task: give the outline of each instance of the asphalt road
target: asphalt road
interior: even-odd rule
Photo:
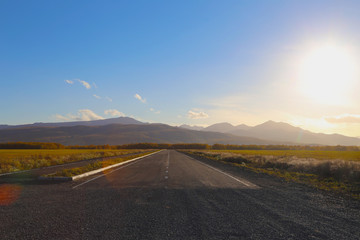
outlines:
[[[273,177],[242,170],[238,168],[209,160],[196,160],[176,151],[164,151],[101,174],[73,182],[45,184],[37,181],[19,182],[10,182],[0,179],[0,239],[360,239],[360,202],[313,189],[300,184],[288,183]]]

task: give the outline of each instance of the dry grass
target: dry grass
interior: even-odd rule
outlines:
[[[46,150],[23,150],[21,149],[19,150],[0,150],[0,173],[4,173],[25,170],[36,168],[44,167],[61,164],[83,160],[86,160],[95,158],[106,157],[118,156],[128,154],[143,152],[148,150],[107,150],[85,149],[68,149]]]
[[[256,172],[260,172],[281,177],[289,181],[293,181],[307,183],[318,188],[329,190],[334,190],[349,193],[356,197],[360,197],[360,161],[355,160],[355,161],[339,159],[319,159],[312,157],[302,158],[289,154],[290,151],[283,151],[288,153],[286,154],[271,155],[259,154],[243,154],[242,151],[217,151],[207,150],[201,151],[197,150],[195,151],[187,151],[189,153],[215,160],[231,163],[240,167],[244,167]],[[320,154],[313,151],[315,157]],[[263,153],[265,151],[259,150]]]
[[[328,151],[320,150],[322,151],[316,150],[210,150],[211,152],[224,153],[230,153],[246,155],[274,156],[279,157],[292,157],[294,156],[300,158],[308,158],[322,160],[329,160],[333,159],[337,160],[339,159],[343,160],[356,161],[360,161],[360,151]]]

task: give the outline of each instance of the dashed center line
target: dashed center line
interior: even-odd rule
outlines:
[[[166,163],[166,167],[165,174],[164,178],[167,179],[169,178],[168,175],[169,164],[170,152],[168,152],[168,155]]]

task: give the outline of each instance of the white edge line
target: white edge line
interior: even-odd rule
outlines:
[[[229,174],[222,171],[218,169],[204,163],[200,161],[188,156],[190,158],[198,162],[203,165],[207,166],[207,167],[219,172],[229,177],[238,182],[239,182],[248,187],[257,187],[256,185],[249,182],[246,182],[234,177]]]
[[[102,168],[91,171],[78,175],[72,177],[72,180],[75,180],[88,176],[101,172],[108,169],[123,165],[124,164],[146,157],[157,153],[161,151],[157,151],[153,153],[152,153],[142,156],[135,158],[122,162],[115,164]]]
[[[139,162],[135,160],[139,160],[149,156],[160,152],[165,150],[161,150],[150,154],[133,159],[129,160],[125,162],[122,162],[118,164],[112,165],[108,167],[100,169],[93,171],[91,172],[94,172],[96,171],[96,173],[87,174],[90,172],[80,175],[74,176],[78,178],[72,179],[75,180],[86,176],[83,176],[81,175],[89,174],[87,176],[92,175],[107,169],[116,167],[127,163],[131,162],[131,163],[113,170],[107,173],[102,174],[80,184],[73,187],[71,188],[73,189],[92,181],[116,171]],[[137,162],[132,162],[135,161]]]
[[[22,173],[32,171],[48,169],[52,168],[65,166],[69,165],[78,164],[79,162],[96,160],[110,158],[114,158],[119,157],[119,158],[123,155],[118,155],[118,156],[100,157],[98,158],[86,159],[73,162],[71,162],[60,164],[44,167],[34,168],[25,170],[10,172],[0,174],[0,177],[3,176],[9,175]],[[157,152],[159,152],[164,150],[161,150]]]
[[[129,164],[118,168],[111,171],[107,173],[105,173],[101,175],[95,177],[73,187],[71,188],[74,189],[80,186],[92,181],[104,176],[111,173],[126,167],[134,164],[138,162],[133,162]]]

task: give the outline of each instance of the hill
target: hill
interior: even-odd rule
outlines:
[[[211,144],[215,143],[230,144],[301,144],[328,145],[360,145],[360,139],[337,134],[330,134],[316,133],[281,122],[268,121],[259,125],[252,127],[243,124],[235,126],[229,123],[218,123],[205,128],[197,126],[182,125],[179,127],[173,127],[163,124],[152,124],[144,123],[129,117],[120,117],[108,119],[87,121],[48,123],[39,123],[20,125],[0,125],[0,142],[17,141],[29,141],[56,142],[68,145],[71,144],[121,144],[141,142],[168,143],[206,143]]]
[[[202,131],[207,131],[223,133],[229,133],[233,135],[239,136],[243,136],[261,139],[269,141],[285,142],[295,144],[304,144],[327,145],[360,145],[360,138],[350,137],[338,134],[332,134],[316,133],[297,127],[295,127],[289,124],[281,122],[268,121],[259,125],[252,127],[243,124],[235,126],[227,122],[214,124],[209,126],[205,128],[199,129]],[[197,126],[192,126],[193,129]]]
[[[109,144],[113,145],[143,142],[166,143],[202,143],[213,144],[217,143],[224,144],[276,144],[276,142],[270,141],[266,141],[250,137],[235,136],[230,134],[211,132],[207,132],[183,129],[178,127],[173,127],[163,124],[109,124],[111,125],[93,126],[50,127],[40,127],[10,128],[0,130],[0,142],[14,142],[18,141],[31,142],[55,142],[67,145],[72,145]]]
[[[354,137],[350,137],[338,134],[332,134],[316,133],[297,127],[295,127],[289,124],[281,122],[268,121],[264,123],[250,128],[246,130],[239,129],[241,130],[232,131],[231,133],[238,136],[245,136],[264,139],[265,140],[270,140],[284,142],[292,142],[298,144],[308,144],[331,145],[360,145],[360,139]]]
[[[82,126],[99,126],[113,124],[146,124],[135,119],[128,117],[119,117],[117,118],[113,118],[97,120],[85,121],[62,122],[46,123],[44,123],[40,122],[31,124],[15,125],[0,125],[0,129],[17,128],[38,127],[59,127]]]
[[[232,133],[233,131],[240,130],[247,130],[252,128],[244,124],[239,125],[235,126],[232,125],[232,124],[225,122],[222,123],[220,123],[214,124],[202,129],[204,131],[218,132],[227,133]]]

